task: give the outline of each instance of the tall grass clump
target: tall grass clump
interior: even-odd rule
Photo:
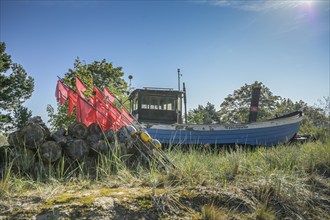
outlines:
[[[0,185],[0,198],[3,197],[10,196],[14,193],[24,192],[35,187],[35,185],[30,175],[27,175],[27,171],[30,164],[26,159],[25,155],[21,153],[15,155],[14,157],[13,151],[17,150],[9,148],[4,146],[2,153],[4,154],[0,156],[4,157],[1,165],[0,163],[0,174],[1,178]],[[26,149],[22,151],[26,153]]]
[[[194,146],[190,146],[189,150],[183,150],[178,148],[168,152],[171,158],[177,166],[177,169],[173,170],[169,175],[169,179],[173,184],[178,185],[185,185],[190,186],[198,184],[204,184],[210,180],[212,175],[209,171],[210,161],[216,162],[219,158],[214,154],[213,154],[208,150],[201,150]]]
[[[330,140],[329,140],[325,143],[318,142],[314,143],[315,142],[308,143],[302,146],[301,149],[299,160],[300,160],[301,166],[304,172],[308,174],[312,174],[317,173],[321,175],[324,175],[328,177],[330,176]]]
[[[192,186],[197,185],[214,185],[221,182],[225,188],[227,181],[231,181],[241,174],[245,172],[244,170],[246,166],[247,155],[249,154],[249,150],[242,147],[237,146],[234,148],[216,148],[196,146],[191,146],[188,150],[176,149],[168,152],[171,158],[177,166],[178,168],[171,173],[169,177],[175,183],[180,185],[181,184]]]
[[[1,174],[0,174],[2,178],[1,177],[0,188],[0,197],[6,195],[10,187],[10,180],[12,173],[13,161],[9,161],[8,158],[8,149],[4,149],[3,154],[4,152],[4,163],[1,168]]]
[[[219,208],[212,204],[207,204],[202,207],[202,219],[205,220],[224,220],[228,219],[227,210],[224,210]]]

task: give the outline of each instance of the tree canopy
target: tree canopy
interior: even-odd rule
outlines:
[[[78,76],[85,84],[90,90],[95,86],[100,88],[102,87],[106,87],[116,95],[121,97],[126,95],[127,87],[128,87],[126,81],[122,77],[124,76],[124,72],[122,72],[122,67],[114,67],[113,64],[108,62],[104,59],[100,61],[95,61],[90,64],[86,64],[83,60],[82,62],[78,57],[74,63],[74,68],[68,70],[64,77],[66,84],[75,89],[75,77]]]
[[[188,112],[188,121],[189,123],[198,124],[208,124],[219,123],[219,117],[217,113],[214,105],[209,102],[208,102],[205,107],[201,105],[197,105],[199,106],[195,109],[192,109],[192,110]]]
[[[280,96],[276,96],[271,92],[269,88],[265,86],[262,82],[255,81],[254,83],[250,84],[246,84],[240,88],[234,91],[233,94],[229,94],[225,99],[220,106],[219,114],[221,123],[246,123],[248,119],[250,109],[252,89],[255,87],[261,87],[260,93],[259,106],[258,111],[257,120],[261,120],[269,118],[274,116],[274,111],[277,107],[277,106],[280,101]]]
[[[27,108],[22,106],[25,101],[30,98],[34,90],[34,79],[30,76],[28,76],[25,70],[22,65],[16,63],[12,63],[11,56],[6,53],[5,54],[6,46],[4,42],[0,42],[0,124],[3,129],[2,132],[10,130],[14,128],[19,128],[27,122],[27,118],[31,116],[32,113]],[[6,73],[10,71],[12,73]]]
[[[324,137],[330,133],[330,118],[329,111],[330,101],[329,97],[324,97],[324,102],[319,100],[320,103],[313,106],[309,106],[308,104],[301,100],[298,102],[294,102],[289,99],[282,99],[278,105],[275,113],[286,113],[298,110],[302,110],[304,117],[300,129],[300,134],[309,134],[315,137]]]
[[[89,89],[85,92],[87,96],[91,96],[93,86],[100,88],[107,87],[112,93],[121,98],[124,99],[127,97],[127,92],[128,86],[126,82],[122,77],[124,76],[124,72],[122,71],[122,67],[114,67],[113,64],[108,62],[104,59],[100,61],[95,61],[89,64],[77,58],[74,62],[73,68],[68,70],[68,72],[64,74],[64,80],[67,85],[74,89],[76,88],[75,83],[75,77],[78,76],[81,80]],[[66,127],[71,123],[75,121],[75,113],[69,117],[67,114],[68,105],[67,104],[63,105],[57,105],[57,113],[51,105],[48,105],[47,108],[48,115],[50,119],[49,122],[53,130],[62,127]]]

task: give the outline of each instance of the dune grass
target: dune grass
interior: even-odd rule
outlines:
[[[191,213],[192,207],[183,206],[183,201],[191,199],[196,200],[195,194],[186,189],[201,188],[214,189],[217,193],[198,208],[194,207],[195,212],[201,213],[195,218],[204,219],[225,219],[233,215],[254,219],[276,219],[285,217],[298,218],[329,218],[328,205],[321,201],[329,201],[330,183],[330,141],[324,143],[314,142],[303,144],[250,148],[240,147],[212,149],[208,146],[202,149],[194,146],[184,150],[178,147],[174,147],[164,150],[178,168],[167,173],[159,168],[153,163],[147,165],[141,161],[135,161],[134,166],[128,166],[123,160],[128,156],[110,155],[100,155],[92,162],[83,162],[71,161],[64,156],[54,164],[45,164],[40,161],[37,153],[30,157],[24,148],[11,159],[8,151],[1,170],[0,195],[1,199],[9,199],[16,194],[26,194],[34,190],[41,191],[50,190],[55,187],[125,187],[148,187],[152,190],[151,199],[151,204],[155,206],[163,205],[166,200],[168,204],[172,202],[178,209],[182,208]],[[221,195],[231,194],[232,199],[225,200],[226,202],[244,201],[251,211],[242,211],[238,205],[231,207],[223,202]],[[164,189],[161,200],[155,189]],[[31,168],[31,161],[36,164]]]

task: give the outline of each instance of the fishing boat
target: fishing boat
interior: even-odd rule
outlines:
[[[182,100],[186,105],[185,90],[183,87],[183,91],[166,88],[160,88],[146,87],[142,89],[137,89],[132,92],[129,97],[130,103],[131,113],[142,125],[147,132],[154,138],[159,140],[162,144],[171,145],[199,145],[203,144],[218,145],[230,145],[234,144],[243,145],[250,145],[254,146],[259,145],[266,146],[270,146],[288,142],[295,137],[298,132],[302,118],[302,112],[298,111],[268,120],[260,122],[256,122],[257,112],[260,92],[260,88],[255,88],[252,93],[249,123],[233,124],[191,124],[183,123],[182,114]]]

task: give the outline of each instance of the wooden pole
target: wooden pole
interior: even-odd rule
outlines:
[[[257,118],[258,109],[260,94],[261,87],[254,87],[252,91],[251,105],[250,108],[249,121],[248,121],[249,123],[256,122]]]

